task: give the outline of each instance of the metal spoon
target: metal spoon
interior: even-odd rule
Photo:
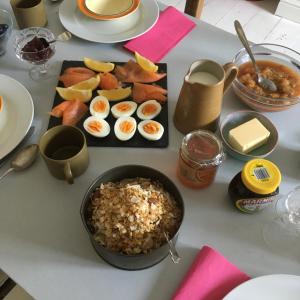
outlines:
[[[53,43],[57,41],[60,41],[65,42],[71,39],[72,38],[72,34],[69,31],[65,31],[63,32],[57,36],[55,40],[49,41],[48,42],[49,44]]]
[[[30,167],[34,162],[39,152],[39,148],[37,144],[31,144],[33,145],[29,145],[18,152],[15,157],[14,157],[10,163],[10,168],[0,176],[0,180],[4,178],[6,176],[13,171],[21,171],[26,169]]]
[[[169,247],[169,251],[171,258],[173,262],[174,263],[176,264],[180,262],[181,258],[178,253],[172,240],[169,239],[168,235],[164,230],[164,235],[168,243]]]
[[[277,87],[275,83],[271,80],[261,75],[260,69],[256,63],[254,56],[252,52],[249,44],[243,29],[241,25],[238,20],[235,20],[234,23],[235,29],[238,36],[241,42],[242,43],[251,59],[253,65],[257,76],[257,81],[260,86],[265,89],[273,92],[277,91]]]

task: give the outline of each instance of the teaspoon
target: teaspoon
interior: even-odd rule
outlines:
[[[265,89],[273,92],[277,91],[277,87],[275,83],[271,80],[261,75],[260,69],[256,63],[254,56],[252,52],[249,44],[243,29],[239,21],[235,20],[234,23],[235,29],[238,36],[241,42],[244,46],[249,56],[250,57],[257,76],[257,81],[260,86]]]
[[[39,148],[37,144],[31,144],[33,145],[29,145],[18,152],[15,157],[11,160],[10,164],[10,168],[0,176],[0,180],[4,178],[6,176],[13,171],[21,171],[26,169],[30,167],[34,162],[39,152]]]
[[[49,41],[48,42],[49,44],[53,43],[57,41],[65,42],[71,39],[72,38],[72,34],[68,31],[65,31],[63,32],[57,36],[55,40]]]

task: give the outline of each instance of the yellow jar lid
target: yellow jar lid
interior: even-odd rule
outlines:
[[[251,191],[258,194],[270,194],[274,192],[280,184],[281,180],[281,173],[278,167],[273,163],[267,160],[263,159],[253,159],[245,164],[242,170],[241,176],[242,180],[245,186]]]

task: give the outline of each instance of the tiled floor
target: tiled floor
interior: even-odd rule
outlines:
[[[250,1],[242,0],[205,0],[204,8],[201,16],[201,20],[232,33],[235,33],[233,25],[234,20],[238,19],[243,26],[246,34],[249,40],[256,43],[267,42],[280,44],[291,48],[300,52],[300,23],[296,23],[274,15],[278,4],[279,0]],[[183,12],[186,0],[161,0],[159,1],[165,4],[174,6]]]

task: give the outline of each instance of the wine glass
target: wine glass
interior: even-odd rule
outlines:
[[[7,42],[12,31],[13,24],[12,17],[9,12],[3,9],[0,9],[0,56],[4,55],[6,51]]]
[[[30,69],[29,74],[32,79],[37,81],[47,79],[52,76],[49,73],[49,67],[48,60],[54,55],[55,51],[55,36],[49,29],[40,27],[32,27],[21,30],[15,37],[14,46],[16,55],[20,60],[28,62],[35,66]]]
[[[293,250],[295,245],[298,243],[300,244],[300,186],[298,186],[286,195],[279,198],[278,199],[275,207],[276,211],[276,217],[270,222],[265,225],[263,229],[263,237],[268,246],[274,249],[281,251],[289,251]]]

